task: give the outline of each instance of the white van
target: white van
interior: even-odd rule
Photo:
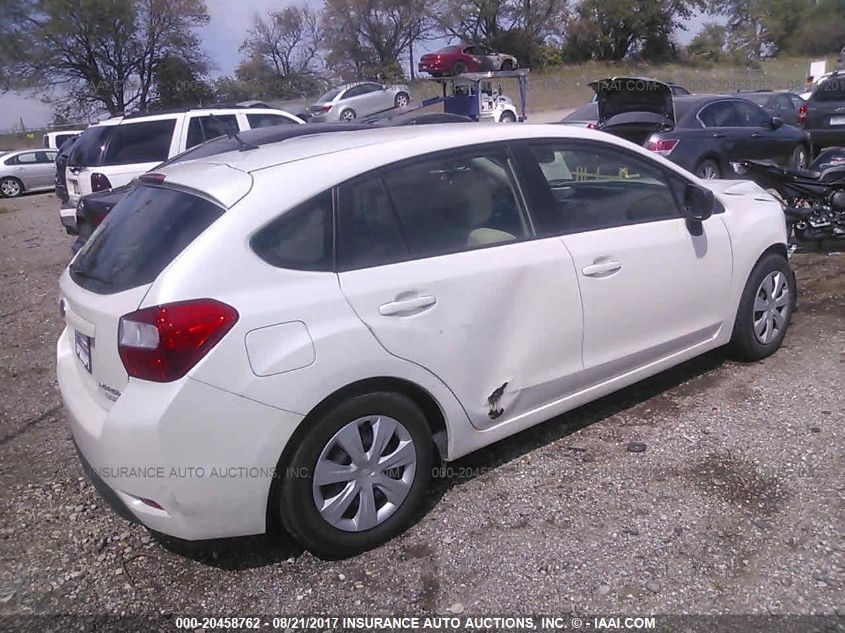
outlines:
[[[77,136],[83,132],[83,130],[66,130],[62,131],[49,132],[43,135],[42,144],[44,149],[57,149],[61,147],[63,143],[72,138]]]
[[[277,108],[232,107],[198,109],[155,113],[139,113],[105,120],[89,127],[77,140],[69,157],[66,179],[70,207],[75,208],[80,198],[87,194],[124,185],[160,163],[198,144],[230,132],[283,124],[305,124],[302,119]]]

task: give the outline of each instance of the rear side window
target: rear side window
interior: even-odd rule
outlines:
[[[153,282],[170,263],[205,230],[224,213],[224,209],[207,200],[185,192],[150,186],[140,186],[118,203],[82,249],[70,268],[72,278],[79,286],[100,294],[113,294]]]
[[[247,119],[251,128],[253,129],[258,128],[269,127],[282,124],[294,124],[297,122],[292,119],[282,115],[265,113],[253,113],[251,114],[247,114]]]
[[[384,182],[405,236],[410,253],[415,258],[434,256],[524,239],[528,235],[527,223],[518,202],[519,198],[511,172],[509,160],[505,151],[493,150],[477,154],[430,159],[385,173]]]
[[[236,115],[193,116],[190,120],[187,137],[186,148],[190,148],[211,139],[226,135],[229,130],[239,132]]]
[[[325,192],[303,204],[286,212],[254,235],[250,243],[255,253],[269,264],[278,267],[298,270],[321,271],[331,271],[334,267],[333,211],[332,196],[330,192]]]
[[[371,178],[360,182],[344,186],[341,191],[341,210],[339,215],[338,264],[340,270],[351,270],[388,264],[408,258],[408,252],[405,241],[390,200],[380,178]]]
[[[112,127],[101,165],[115,165],[156,162],[162,162],[168,158],[176,120],[172,119],[126,123]]]

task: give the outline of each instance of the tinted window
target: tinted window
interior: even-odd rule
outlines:
[[[255,113],[251,114],[247,114],[247,119],[251,128],[258,128],[269,127],[282,124],[294,124],[297,122],[292,119],[282,115],[265,113]]]
[[[520,208],[507,154],[502,151],[432,159],[396,169],[384,175],[385,185],[399,220],[412,256],[423,257],[460,251],[482,246],[513,241],[526,237],[527,227]]]
[[[138,122],[129,122],[110,127],[110,133],[102,164],[107,165],[114,165],[155,162],[161,162],[167,160],[175,127],[175,119]]]
[[[42,151],[36,153],[36,161],[42,164],[51,163],[55,161],[56,152],[46,152]]]
[[[320,97],[317,101],[323,103],[332,101],[336,98],[340,91],[340,89],[335,89],[326,93]]]
[[[675,197],[662,168],[632,154],[614,149],[553,143],[533,144],[531,150],[550,189],[555,207],[554,221],[558,226],[548,228],[556,232],[575,232],[680,217]]]
[[[344,186],[341,195],[341,211],[339,215],[338,262],[339,270],[349,270],[381,265],[402,260],[408,257],[408,251],[393,208],[382,181],[378,178],[372,178],[355,184]]]
[[[61,147],[63,143],[69,139],[74,137],[76,134],[61,134],[56,136],[55,141],[56,147]]]
[[[341,98],[345,99],[354,97],[359,96],[367,92],[366,88],[362,85],[358,85],[351,88],[347,90]]]
[[[237,123],[237,119],[235,115],[211,115],[207,116],[197,116],[190,119],[186,143],[186,149],[194,146],[214,138],[225,135],[231,130],[238,132],[239,128]]]
[[[732,105],[729,125],[739,127],[762,127],[767,125],[771,120],[771,116],[759,107],[749,102],[739,101],[735,101]]]
[[[184,192],[149,186],[139,186],[118,203],[82,249],[70,269],[73,279],[84,288],[102,294],[112,294],[153,282],[158,276],[176,257],[223,213],[224,209],[204,199]]]
[[[255,234],[250,242],[255,253],[271,265],[283,268],[318,271],[329,271],[333,269],[333,209],[331,192],[327,192],[285,213]]]
[[[816,90],[813,96],[813,100],[824,101],[845,101],[845,75],[840,75],[830,78],[823,82]]]
[[[698,117],[706,127],[724,127],[730,125],[731,118],[733,114],[730,101],[720,101],[705,106],[699,113]]]
[[[782,112],[789,112],[795,109],[791,100],[788,95],[782,94],[777,96],[775,104],[776,109]]]
[[[789,94],[788,97],[792,103],[795,109],[800,109],[800,107],[806,105],[806,101],[797,95]]]
[[[98,166],[102,165],[102,159],[106,144],[113,126],[95,126],[87,129],[82,133],[74,144],[69,159],[69,164],[76,166]]]

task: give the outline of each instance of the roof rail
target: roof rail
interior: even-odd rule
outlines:
[[[216,104],[197,105],[182,107],[156,110],[138,111],[123,115],[124,119],[129,119],[160,115],[185,113],[195,110],[222,109],[244,109],[265,108],[277,110],[280,109],[263,103],[249,103],[245,104],[237,103],[214,103]]]

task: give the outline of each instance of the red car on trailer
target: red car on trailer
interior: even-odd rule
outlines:
[[[419,71],[428,73],[435,77],[446,76],[455,76],[468,72],[480,72],[506,70],[514,70],[518,68],[517,58],[512,55],[495,52],[482,45],[464,45],[446,46],[434,53],[429,53],[422,56],[418,65]]]

